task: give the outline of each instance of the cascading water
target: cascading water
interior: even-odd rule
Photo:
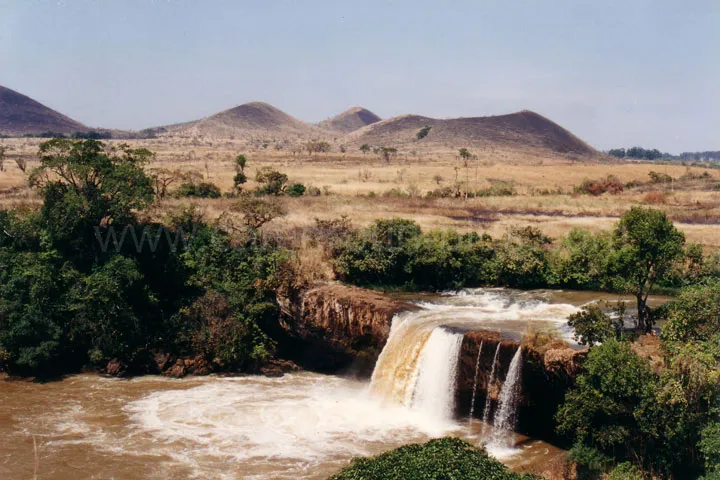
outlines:
[[[440,328],[434,329],[424,348],[418,369],[418,374],[412,402],[412,408],[423,413],[436,420],[452,421],[454,411],[458,361],[463,335]]]
[[[433,330],[425,328],[410,320],[406,315],[398,315],[393,320],[390,333],[387,342],[380,355],[372,374],[370,389],[373,395],[389,403],[394,403],[404,405],[410,405],[418,373],[417,366],[424,347]]]
[[[483,346],[484,341],[481,342],[478,349],[478,353],[476,361],[474,378],[470,409],[468,420],[469,425],[472,421],[473,417],[476,398],[478,377],[479,375],[479,370],[480,362]]]
[[[447,422],[452,420],[454,410],[458,361],[463,336],[431,321],[434,317],[426,312],[413,312],[394,318],[389,338],[379,358],[372,375],[370,392],[384,401],[403,405],[421,413],[436,421]]]
[[[489,424],[490,419],[491,403],[491,392],[490,390],[495,381],[497,364],[498,358],[499,353],[501,344],[498,342],[494,356],[491,371],[490,377],[489,377],[486,389],[486,400],[483,415],[483,431],[484,433],[485,426]]]
[[[499,446],[511,447],[512,433],[516,427],[517,419],[517,413],[520,396],[522,357],[522,348],[518,347],[517,351],[513,357],[503,386],[499,398],[499,405],[495,417],[493,425],[492,444]]]

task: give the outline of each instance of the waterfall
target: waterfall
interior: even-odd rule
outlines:
[[[512,441],[511,434],[515,430],[517,419],[517,410],[520,397],[522,357],[522,347],[518,347],[517,351],[513,357],[501,392],[499,398],[499,405],[495,417],[493,425],[493,434],[492,443],[496,445],[513,446],[508,444]]]
[[[486,400],[483,415],[483,433],[486,426],[490,420],[491,400],[491,390],[492,386],[495,381],[496,373],[496,367],[501,344],[502,343],[498,342],[494,356],[491,371],[490,377],[489,377],[486,389]]]
[[[422,328],[406,315],[397,315],[393,320],[389,337],[378,359],[371,378],[370,392],[387,402],[405,405],[410,405],[412,400],[414,387],[417,379],[419,359],[433,329]]]
[[[412,409],[420,411],[437,420],[452,420],[454,411],[458,362],[463,335],[449,331],[444,328],[440,327],[434,329],[424,348],[419,366],[412,404]]]
[[[478,353],[476,361],[474,378],[470,409],[468,420],[468,423],[471,424],[473,417],[474,410],[476,398],[479,369],[483,345],[483,341],[482,340],[479,346]]]
[[[445,421],[452,420],[455,404],[457,370],[463,335],[449,330],[436,323],[427,321],[422,312],[411,312],[395,317],[388,340],[379,357],[371,378],[370,392],[384,401],[402,405],[422,413],[435,420]]]

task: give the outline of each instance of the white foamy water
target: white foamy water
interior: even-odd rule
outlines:
[[[431,418],[446,422],[453,422],[458,362],[463,335],[458,333],[448,331],[443,328],[436,328],[432,332],[424,348],[418,369],[419,371],[412,403],[413,410],[421,412]]]
[[[138,431],[151,434],[159,448],[166,448],[166,454],[200,471],[210,456],[217,460],[260,465],[271,462],[279,473],[289,473],[294,470],[311,471],[321,464],[351,457],[369,455],[382,451],[384,445],[417,441],[452,433],[455,424],[437,419],[423,411],[385,405],[369,396],[366,385],[336,377],[311,374],[293,374],[277,379],[259,379],[255,377],[216,379],[210,383],[179,392],[170,390],[153,393],[142,399],[130,403],[126,408]]]
[[[517,411],[519,400],[522,363],[522,349],[518,348],[512,359],[508,372],[499,397],[499,404],[493,425],[493,431],[491,444],[495,446],[506,447],[512,447],[512,435],[517,423]]]
[[[437,303],[423,303],[424,310],[399,315],[394,321],[391,336],[380,357],[371,383],[312,373],[293,373],[277,379],[254,376],[232,378],[208,377],[177,380],[148,376],[125,381],[86,374],[47,384],[8,381],[0,389],[0,439],[0,468],[0,478],[32,478],[33,438],[37,439],[40,468],[38,478],[73,480],[77,478],[120,478],[128,480],[201,478],[238,479],[324,479],[342,469],[353,457],[377,454],[409,443],[426,441],[433,436],[454,435],[479,445],[485,441],[479,420],[458,424],[452,414],[458,354],[462,337],[453,327],[494,329],[514,335],[523,333],[528,323],[541,322],[560,326],[575,306],[548,303],[541,294],[495,290],[474,290],[438,299]],[[513,444],[523,441],[523,448],[490,448],[490,452],[512,466],[563,453],[546,444],[509,434]]]

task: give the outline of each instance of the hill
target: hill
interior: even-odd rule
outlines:
[[[289,115],[273,106],[263,102],[251,102],[215,114],[199,120],[151,129],[159,133],[167,133],[171,135],[186,136],[201,135],[215,137],[228,137],[262,135],[284,137],[314,138],[326,136],[326,132],[299,120]]]
[[[78,131],[87,131],[88,127],[26,96],[8,88],[0,86],[0,133],[6,135],[20,135],[45,132],[49,131],[68,134]]]
[[[449,119],[437,119],[415,115],[403,115],[375,123],[351,133],[344,139],[346,143],[357,145],[363,144],[412,148],[416,150],[472,148],[533,149],[550,150],[557,153],[567,153],[583,155],[591,155],[598,152],[567,130],[537,113],[526,110],[506,115]],[[416,134],[426,126],[431,127],[426,137],[419,140]]]
[[[372,112],[362,107],[353,107],[329,119],[319,123],[318,127],[346,134],[367,126],[378,122],[382,120],[381,118]]]

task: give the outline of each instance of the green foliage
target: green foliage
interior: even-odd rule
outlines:
[[[705,467],[707,472],[710,473],[720,474],[720,422],[715,421],[708,424],[701,432],[701,439],[698,446],[705,460]]]
[[[665,173],[650,171],[648,175],[649,175],[650,179],[650,183],[657,184],[663,184],[670,183],[674,180],[671,176]]]
[[[568,321],[568,325],[574,329],[574,338],[582,345],[586,345],[593,346],[615,336],[619,333],[619,325],[614,324],[611,318],[601,310],[600,306],[596,302],[585,306],[578,312],[569,316]]]
[[[247,182],[247,177],[245,173],[241,171],[239,171],[234,175],[233,180],[233,184],[235,189],[239,191],[239,190],[243,187],[241,186]]]
[[[341,277],[363,285],[385,285],[414,290],[423,289],[427,290],[460,288],[464,286],[480,284],[491,275],[493,247],[489,237],[481,237],[474,233],[460,234],[451,230],[435,230],[424,234],[413,221],[397,219],[378,221],[367,229],[346,236],[344,240],[334,243],[333,252],[335,272]]]
[[[539,478],[533,475],[511,473],[504,465],[488,456],[484,449],[479,449],[459,439],[447,437],[430,441],[424,444],[415,444],[407,445],[375,457],[355,459],[351,465],[332,477],[331,480],[418,480],[433,479],[456,480],[529,480]]]
[[[218,198],[221,196],[221,192],[218,186],[212,183],[206,182],[202,182],[198,183],[182,183],[175,194],[180,197],[201,198]]]
[[[608,267],[613,287],[635,295],[637,299],[638,315],[638,329],[643,332],[652,330],[652,322],[647,304],[647,297],[654,285],[666,277],[677,261],[681,259],[684,249],[685,237],[673,224],[662,211],[637,207],[633,207],[620,220],[613,234],[613,248],[610,255]]]
[[[645,455],[643,443],[638,441],[643,434],[636,414],[639,406],[653,395],[656,380],[647,362],[636,356],[631,350],[629,344],[610,339],[591,350],[583,366],[584,372],[578,377],[576,387],[567,394],[566,399],[557,414],[558,429],[560,433],[569,435],[576,440],[603,453],[620,459],[641,457]]]
[[[604,279],[607,268],[607,262],[611,246],[610,235],[601,233],[597,234],[584,230],[575,228],[561,241],[557,249],[552,252],[551,265],[551,284],[562,286],[566,288],[598,290],[607,289]]]
[[[498,285],[521,288],[534,288],[546,285],[546,280],[549,270],[547,248],[551,243],[551,239],[543,235],[538,229],[530,227],[514,228],[496,245],[495,267]]]
[[[167,225],[140,223],[135,215],[152,200],[152,185],[141,166],[151,153],[124,148],[114,151],[95,141],[54,140],[41,145],[41,166],[33,174],[33,184],[39,188],[45,202],[38,213],[32,210],[0,211],[0,334],[0,368],[17,374],[52,375],[77,370],[84,366],[104,366],[109,359],[117,359],[139,372],[149,367],[149,350],[204,357],[208,364],[234,369],[255,370],[274,352],[274,342],[268,335],[278,314],[274,292],[289,256],[273,243],[259,244],[256,234],[247,236],[243,244],[232,244],[226,231],[204,224],[196,210],[187,209],[170,218]],[[111,234],[129,237],[128,230],[138,241],[101,242]]]
[[[715,341],[699,345],[685,344],[666,359],[667,367],[660,373],[653,372],[647,361],[635,355],[628,344],[609,339],[601,345],[591,349],[575,387],[568,394],[556,417],[560,433],[567,435],[588,451],[594,450],[619,462],[629,461],[649,472],[662,476],[698,474],[700,469],[700,432],[709,420],[716,417],[720,375],[718,368],[720,349]]]
[[[143,169],[153,154],[145,149],[132,149],[125,144],[114,149],[94,140],[80,141],[63,139],[54,139],[41,144],[39,149],[40,165],[30,173],[30,184],[38,189],[43,201],[41,212],[48,233],[54,244],[76,260],[92,252],[95,256],[99,255],[95,238],[95,229],[112,224],[116,226],[125,225],[135,221],[135,212],[144,208],[152,202],[154,195],[152,180]]]
[[[285,189],[285,194],[292,197],[297,197],[301,196],[305,194],[306,189],[305,185],[299,183],[295,183],[287,187],[286,191]]]
[[[416,135],[417,140],[421,140],[426,137],[429,133],[431,131],[432,127],[428,125],[426,125],[418,131]]]
[[[244,155],[240,154],[235,158],[235,162],[236,168],[239,172],[244,172],[247,163],[247,159]]]
[[[578,480],[586,480],[595,479],[599,477],[612,465],[613,459],[594,448],[587,445],[581,442],[576,442],[569,451],[569,458],[578,465]]]
[[[258,194],[263,195],[279,195],[283,193],[288,179],[287,175],[279,172],[269,167],[263,167],[256,173],[256,181],[262,185],[258,190]]]
[[[364,154],[366,154],[370,152],[371,151],[371,147],[367,144],[364,144],[360,146],[359,150]]]
[[[645,480],[646,478],[645,474],[636,466],[628,462],[625,462],[618,465],[611,470],[605,480]]]
[[[707,342],[720,332],[720,281],[712,280],[705,283],[684,288],[677,299],[670,304],[667,314],[667,321],[661,331],[662,338],[666,343]]]

